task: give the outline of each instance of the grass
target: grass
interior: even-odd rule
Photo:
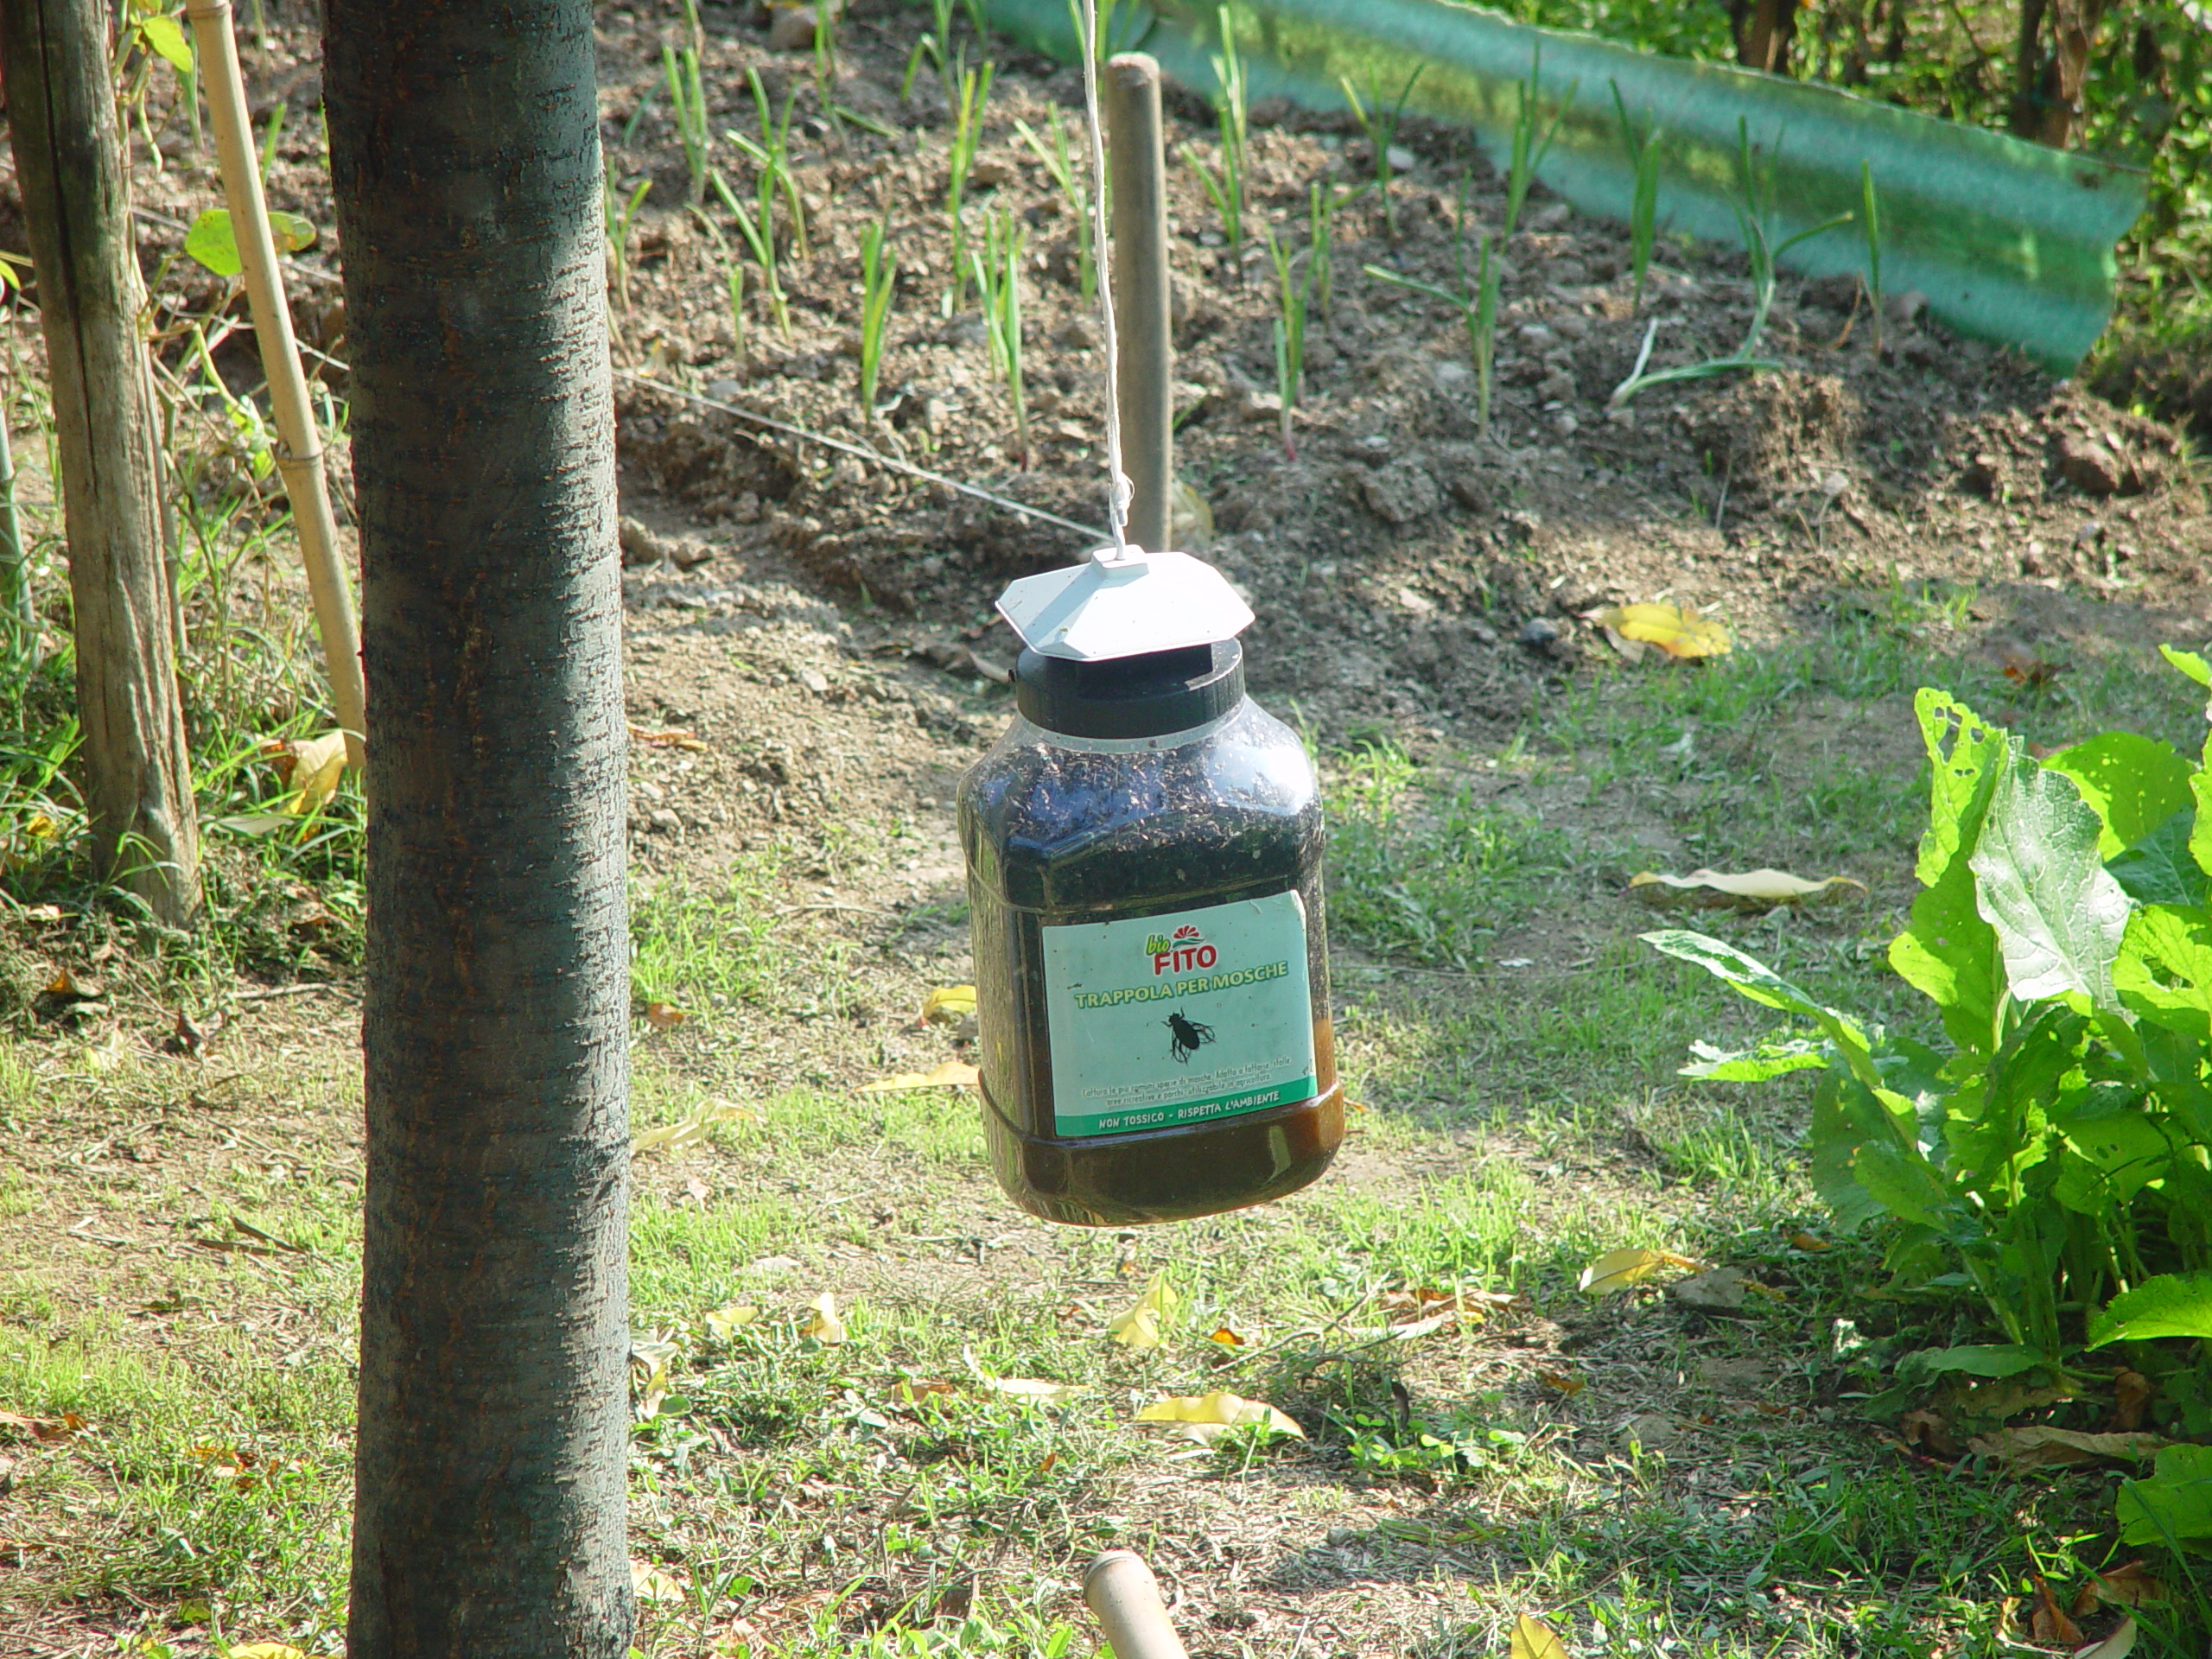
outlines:
[[[1355,1620],[1366,1651],[1493,1655],[1517,1612],[1545,1616],[1578,1652],[1909,1654],[1991,1641],[1996,1607],[2031,1569],[2076,1578],[2095,1562],[2096,1481],[1933,1477],[1879,1450],[1854,1423],[1835,1320],[1874,1340],[1960,1313],[1870,1300],[1871,1246],[1791,1243],[1826,1226],[1798,1163],[1801,1096],[1684,1084],[1673,1073],[1693,1038],[1755,1034],[1745,1004],[1634,942],[1647,918],[1615,896],[1653,828],[1718,867],[1765,861],[1859,874],[1871,899],[1782,919],[1714,918],[1815,990],[1867,1007],[1909,864],[1914,764],[1872,735],[1915,683],[1942,683],[1993,708],[2015,687],[1944,645],[1947,594],[1900,588],[1877,613],[1849,613],[1812,646],[1740,651],[1703,671],[1602,672],[1574,685],[1502,749],[1414,758],[1378,741],[1326,754],[1341,1055],[1364,1111],[1344,1171],[1276,1207],[1135,1236],[1057,1230],[1014,1215],[988,1185],[971,1096],[852,1093],[849,1070],[805,1081],[883,975],[916,997],[929,979],[814,914],[785,911],[798,851],[749,854],[722,877],[641,885],[633,899],[636,995],[690,1011],[677,1032],[639,1031],[637,1124],[675,1122],[731,1094],[726,1068],[766,1049],[790,1082],[741,1094],[698,1147],[642,1158],[632,1236],[634,1325],[666,1378],[636,1401],[632,1551],[654,1571],[640,1652],[881,1653],[1089,1654],[1094,1638],[1065,1586],[1095,1549],[1131,1543],[1177,1572],[1199,1620],[1233,1559],[1278,1575],[1314,1618]],[[359,1168],[350,1135],[359,1085],[340,1047],[287,1064],[273,1043],[215,1112],[187,1107],[201,1074],[149,1057],[87,1067],[89,1044],[22,1025],[0,1052],[0,1116],[25,1172],[0,1188],[0,1402],[86,1426],[53,1446],[18,1446],[17,1533],[70,1543],[31,1557],[42,1595],[129,1599],[130,1630],[334,1646],[343,1593]],[[1626,1244],[1726,1262],[1785,1288],[1736,1319],[1691,1319],[1649,1291],[1594,1303],[1573,1290],[1585,1262]],[[2118,658],[2012,714],[2039,741],[2114,722],[2183,735],[2201,718],[2166,676]],[[1306,1438],[1183,1447],[1128,1423],[1132,1402],[1217,1388],[1269,1400],[1299,1421]],[[1415,1286],[1516,1290],[1541,1313],[1480,1315],[1414,1342],[1388,1338],[1389,1298]],[[1128,1351],[1103,1331],[1156,1270],[1185,1298],[1159,1350]],[[67,1155],[87,1143],[150,1144],[121,1185]],[[156,1249],[52,1245],[60,1213]],[[1051,1405],[996,1392],[986,1376],[1047,1378],[1083,1390]],[[190,1242],[242,1238],[232,1217],[306,1248],[250,1255]],[[828,1346],[805,1335],[809,1301],[835,1293],[848,1339]],[[1296,1624],[1255,1627],[1253,1651],[1288,1653]]]

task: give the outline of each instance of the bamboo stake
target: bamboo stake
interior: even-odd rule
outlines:
[[[1166,1611],[1155,1576],[1141,1558],[1127,1550],[1113,1550],[1100,1555],[1085,1573],[1084,1596],[1110,1643],[1117,1659],[1187,1659],[1186,1651]]]
[[[345,735],[349,766],[362,767],[365,730],[365,691],[359,628],[341,562],[319,435],[311,413],[261,186],[258,160],[251,139],[229,0],[187,0],[233,232],[279,437],[275,461],[290,501],[329,677],[333,702]]]

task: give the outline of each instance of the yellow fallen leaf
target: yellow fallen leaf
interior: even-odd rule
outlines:
[[[684,1589],[680,1580],[664,1570],[647,1561],[634,1560],[630,1563],[634,1597],[640,1602],[651,1604],[679,1602],[684,1599]]]
[[[726,1341],[740,1328],[755,1323],[759,1317],[758,1306],[748,1304],[733,1304],[706,1313],[704,1322],[710,1334]]]
[[[632,1158],[654,1150],[681,1150],[705,1141],[712,1126],[722,1122],[759,1122],[765,1120],[759,1110],[719,1098],[711,1098],[690,1116],[677,1122],[646,1130],[632,1140]]]
[[[1257,1427],[1268,1433],[1305,1438],[1304,1431],[1295,1421],[1266,1402],[1250,1400],[1226,1392],[1216,1392],[1198,1396],[1167,1396],[1147,1405],[1136,1414],[1139,1421],[1174,1423],[1185,1436],[1205,1444],[1234,1428]]]
[[[1224,1348],[1233,1350],[1247,1346],[1247,1338],[1229,1325],[1224,1325],[1217,1328],[1209,1334],[1209,1340]]]
[[[656,1001],[646,1003],[642,1016],[653,1029],[664,1032],[674,1029],[688,1019],[688,1011],[667,1002]]]
[[[280,809],[288,815],[304,816],[321,810],[335,792],[347,761],[344,733],[334,731],[311,740],[286,740],[283,748],[289,759],[289,767],[280,760],[277,766],[293,790]]]
[[[262,1642],[229,1647],[226,1650],[230,1659],[315,1659],[298,1648],[277,1642]]]
[[[1632,876],[1627,890],[1630,896],[1658,907],[1681,906],[1762,912],[1783,905],[1841,897],[1845,888],[1866,893],[1866,886],[1853,878],[1837,874],[1815,882],[1780,870],[1764,868],[1740,873],[1726,873],[1700,868],[1683,876],[1646,871]]]
[[[862,1085],[861,1092],[898,1092],[932,1087],[972,1087],[979,1084],[980,1070],[972,1064],[947,1060],[928,1073],[900,1073]]]
[[[977,1000],[976,988],[972,983],[933,988],[925,999],[918,1020],[918,1024],[957,1024],[963,1018],[976,1014]]]
[[[1732,646],[1729,633],[1719,622],[1701,617],[1697,611],[1657,601],[1604,607],[1588,613],[1590,620],[1630,640],[1650,644],[1676,658],[1699,658],[1728,653]]]
[[[833,1293],[824,1292],[817,1297],[808,1305],[812,1316],[801,1326],[801,1334],[826,1346],[842,1344],[848,1338],[847,1327],[838,1313]]]
[[[1084,1392],[1080,1386],[1060,1383],[1040,1379],[986,1376],[983,1380],[988,1389],[1015,1397],[1045,1404],[1061,1404]]]
[[[1616,1293],[1642,1282],[1669,1268],[1697,1271],[1702,1265],[1691,1259],[1663,1250],[1630,1248],[1607,1252],[1587,1265],[1580,1277],[1577,1287],[1594,1296]]]
[[[1510,1659],[1567,1659],[1567,1650],[1558,1635],[1541,1620],[1524,1614],[1517,1617],[1510,1637]]]
[[[1182,1298],[1168,1283],[1163,1273],[1155,1271],[1135,1306],[1109,1321],[1108,1332],[1115,1339],[1134,1349],[1148,1349],[1161,1345],[1163,1324],[1171,1321]]]

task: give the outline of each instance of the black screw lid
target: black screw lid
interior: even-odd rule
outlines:
[[[1018,709],[1032,723],[1066,735],[1104,739],[1140,739],[1188,730],[1230,712],[1244,699],[1241,645],[1233,639],[1170,651],[1093,662],[1081,662],[1023,650],[1014,671]]]

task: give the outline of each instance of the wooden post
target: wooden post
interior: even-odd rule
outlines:
[[[1169,543],[1173,487],[1173,348],[1160,68],[1147,54],[1123,54],[1111,58],[1101,83],[1103,111],[1109,142],[1112,290],[1118,343],[1116,370],[1124,469],[1133,487],[1126,534],[1134,544],[1149,550],[1163,550]]]
[[[175,673],[170,587],[164,567],[157,425],[139,319],[142,285],[136,264],[108,55],[109,13],[105,0],[5,0],[0,6],[0,64],[4,64],[10,124],[52,385],[73,606],[77,683],[95,870],[142,896],[159,921],[179,925],[197,915],[200,898],[196,817]]]

